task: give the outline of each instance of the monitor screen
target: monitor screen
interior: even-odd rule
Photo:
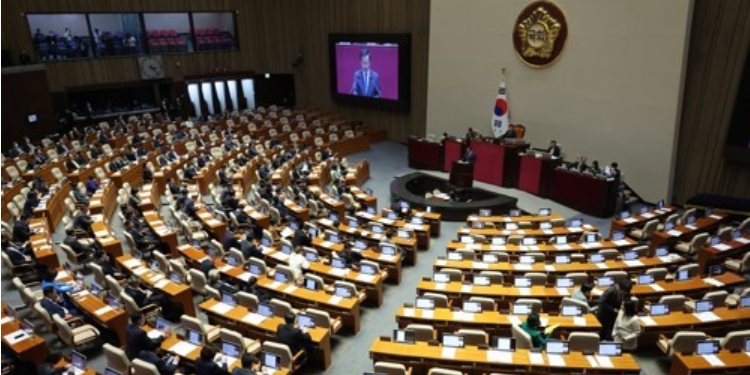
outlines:
[[[373,225],[371,229],[372,229],[373,233],[377,234],[381,234],[383,233],[383,229],[382,226],[378,225]]]
[[[623,259],[627,261],[630,260],[636,260],[639,258],[639,254],[637,252],[633,251],[626,251],[623,255]]]
[[[720,349],[720,342],[717,340],[702,340],[696,342],[696,354],[701,355],[713,355],[718,353]]]
[[[570,305],[563,305],[562,308],[561,315],[564,316],[581,316],[582,314],[582,310],[580,306]]]
[[[612,277],[608,277],[604,276],[603,277],[599,277],[597,280],[597,286],[600,287],[609,287],[613,285],[614,283],[614,281]]]
[[[275,272],[274,275],[274,280],[277,282],[282,283],[284,284],[288,282],[288,279],[286,274],[281,272]]]
[[[237,267],[240,263],[236,258],[236,257],[230,255],[230,256],[227,257],[227,264],[232,267]],[[158,268],[158,265],[157,266]]]
[[[351,219],[349,220],[349,224],[348,226],[352,228],[358,228],[359,226],[359,222],[355,219]]]
[[[473,284],[479,286],[487,286],[491,285],[491,278],[488,276],[480,276],[478,275],[473,277]]]
[[[521,215],[521,210],[517,209],[511,209],[509,213],[510,216],[513,217],[520,217]]]
[[[338,297],[347,298],[351,298],[352,294],[350,288],[345,287],[341,286],[336,286],[334,290],[334,295]]]
[[[590,262],[593,263],[600,263],[605,261],[605,259],[604,255],[596,253],[590,255]]]
[[[665,247],[658,247],[656,250],[656,256],[659,257],[663,257],[668,255],[669,254],[669,250]]]
[[[452,334],[444,334],[443,337],[442,343],[443,347],[459,348],[463,348],[464,346],[464,338],[462,335]]]
[[[260,265],[253,263],[252,262],[249,266],[249,270],[251,274],[258,276],[262,274],[263,273]]]
[[[530,278],[522,277],[519,277],[515,278],[514,283],[515,287],[520,288],[529,288],[533,285]]]
[[[539,210],[538,215],[541,216],[547,216],[551,215],[551,209],[547,208],[543,208]]]
[[[740,299],[740,307],[743,308],[749,308],[750,306],[750,295],[746,296],[745,296]]]
[[[475,313],[481,313],[482,311],[482,306],[480,302],[472,301],[465,301],[464,300],[462,309],[464,312]]]
[[[499,246],[505,245],[506,244],[506,240],[505,237],[493,237],[492,240],[492,245]]]
[[[181,284],[183,281],[182,282],[182,277],[180,273],[174,271],[170,273],[170,281],[177,284]]]
[[[397,343],[414,344],[415,342],[415,332],[408,330],[393,330],[393,341]]]
[[[555,258],[555,263],[558,264],[569,264],[571,261],[571,257],[568,255],[556,255]]]
[[[552,223],[548,222],[544,222],[540,223],[540,229],[544,230],[548,230],[552,229]]]
[[[419,309],[434,310],[435,306],[435,301],[431,298],[421,297],[417,297],[415,301],[415,307]]]
[[[403,230],[399,230],[398,233],[398,237],[406,239],[410,238],[411,236],[410,232],[408,231]]]
[[[314,291],[318,290],[318,284],[316,280],[309,278],[305,278],[304,283],[305,290],[306,289]]]
[[[519,258],[519,263],[524,264],[531,264],[535,263],[535,257],[533,256],[525,255],[521,255]]]
[[[493,337],[492,341],[493,343],[492,347],[497,350],[509,352],[515,352],[516,348],[516,342],[515,338],[503,337]]]
[[[296,221],[292,221],[288,223],[290,228],[291,229],[295,231],[299,229],[299,225]]]
[[[721,239],[717,236],[713,236],[715,237],[711,237],[710,244],[712,246],[713,246],[717,245],[721,243]]]
[[[603,356],[622,356],[622,347],[621,343],[604,342],[599,344],[598,355]]]
[[[118,310],[119,308],[119,301],[115,297],[110,295],[106,297],[107,304],[113,309]]]
[[[475,229],[483,229],[485,228],[485,224],[483,222],[475,221],[476,222],[472,222],[472,228]]]
[[[202,334],[198,332],[193,330],[187,329],[186,332],[186,340],[191,344],[198,346],[202,346],[203,344],[203,336]]]
[[[622,219],[626,219],[630,217],[631,215],[629,211],[625,211],[621,212],[621,217]]]
[[[375,208],[373,207],[368,207],[366,212],[371,215],[375,215],[377,212]]]
[[[674,223],[670,222],[666,222],[664,226],[664,230],[667,231],[674,229]]]
[[[227,357],[234,358],[239,358],[241,353],[240,347],[237,345],[232,343],[226,342],[222,342],[222,354]]]
[[[392,256],[396,255],[396,248],[392,246],[388,245],[381,245],[381,251],[383,254]]]
[[[499,258],[497,254],[483,254],[482,257],[482,261],[485,263],[495,263],[499,262]]]
[[[363,240],[356,240],[354,246],[357,250],[358,249],[362,250],[367,249],[367,242]]]
[[[463,257],[461,253],[457,252],[448,252],[447,255],[447,259],[453,261],[459,261],[463,260]]]
[[[104,375],[122,375],[121,373],[109,367],[107,367],[106,369],[105,367]]]
[[[589,233],[591,234],[586,234],[585,238],[585,242],[588,243],[593,243],[598,241],[598,237],[597,234],[595,234]]]
[[[506,225],[506,230],[517,230],[519,229],[519,225],[516,223],[509,223],[507,224]]]
[[[329,238],[329,241],[335,244],[336,244],[340,243],[340,239],[338,235],[334,234],[331,234]]]
[[[687,219],[687,224],[690,225],[694,224],[696,219],[695,216],[689,216]]]
[[[271,247],[272,243],[271,239],[267,238],[268,237],[263,237],[261,241],[262,246],[269,247]]]
[[[131,253],[131,254],[134,259],[141,260],[142,258],[142,254],[141,252],[137,250],[133,250]]]
[[[290,245],[284,244],[282,244],[281,249],[280,247],[282,253],[287,254],[285,255],[289,255],[292,253],[292,249]]]
[[[723,274],[724,273],[724,269],[723,265],[719,265],[714,265],[709,267],[709,273],[707,273],[711,276],[718,276]]]
[[[95,282],[92,281],[90,285],[90,292],[94,295],[99,295],[100,293],[103,289],[100,285]]]
[[[572,219],[571,226],[573,228],[580,228],[583,224],[583,220],[579,219],[574,219],[573,221]]]
[[[449,283],[450,281],[450,275],[449,275],[445,273],[435,273],[433,276],[433,281],[436,283]]]
[[[625,239],[625,235],[624,232],[618,231],[614,232],[613,232],[611,236],[613,241],[619,241]]]
[[[695,309],[696,313],[709,312],[713,311],[714,307],[714,305],[713,300],[700,300],[695,302]]]
[[[376,275],[378,271],[377,270],[374,266],[367,264],[360,264],[360,271],[362,274],[369,275]]]
[[[387,216],[389,220],[397,220],[398,218],[398,214],[394,212],[389,212]]]
[[[317,259],[319,258],[317,252],[310,250],[306,250],[305,253],[305,259],[311,262],[315,262],[319,260]]]
[[[656,316],[668,315],[670,313],[669,304],[651,304],[650,307],[649,311],[651,315]]]
[[[556,287],[559,288],[572,288],[574,285],[573,279],[568,277],[563,277],[561,278],[557,278],[556,283]]]
[[[687,270],[681,270],[677,272],[676,279],[678,281],[687,281],[691,279],[691,276],[689,270],[685,269]]]
[[[315,326],[315,322],[312,316],[304,314],[300,314],[297,318],[297,323],[298,321],[299,326],[307,328],[314,328]]]
[[[555,340],[549,340],[546,345],[546,352],[549,354],[569,354],[569,346],[567,341]]]
[[[654,279],[653,275],[649,274],[640,274],[642,275],[638,275],[637,280],[638,284],[641,285],[649,285],[654,283]]]
[[[742,232],[739,230],[735,230],[731,232],[731,236],[733,239],[737,239],[741,237],[742,236]]]
[[[411,223],[417,225],[422,225],[424,224],[424,220],[420,217],[415,217],[411,218]]]
[[[271,369],[278,370],[280,369],[281,363],[280,365],[281,360],[279,355],[274,354],[265,352],[263,352],[263,366]]]
[[[158,262],[154,260],[150,263],[150,267],[152,271],[158,272],[160,271],[160,267]]]
[[[318,232],[316,228],[310,228],[308,229],[308,233],[312,238],[317,237],[317,234]]]
[[[744,347],[744,351],[747,353],[750,353],[750,337],[746,337],[744,343],[745,343]]]
[[[271,317],[275,314],[273,314],[273,310],[270,304],[264,303],[260,303],[258,306],[258,314],[267,317]]]
[[[331,263],[332,267],[341,269],[346,268],[346,263],[343,259],[339,258],[332,258]]]
[[[474,242],[473,238],[470,236],[461,236],[460,241],[463,244],[473,244]]]
[[[157,316],[155,324],[155,329],[162,332],[168,328],[169,326],[170,328],[170,323],[166,320],[162,318],[158,318]]]
[[[527,315],[531,313],[532,309],[531,305],[527,304],[514,304],[513,307],[513,312],[512,310],[513,315]]]
[[[87,358],[83,355],[80,353],[76,351],[71,351],[70,356],[70,363],[75,367],[80,370],[85,370]]]
[[[7,316],[12,318],[15,319],[17,318],[17,312],[12,306],[8,305],[6,305],[5,308],[5,312]]]
[[[479,216],[484,217],[489,217],[493,214],[492,213],[490,209],[480,209],[479,212]]]
[[[657,208],[660,209],[664,208],[665,206],[665,201],[662,199],[657,202]]]
[[[522,244],[526,246],[532,246],[537,244],[537,239],[534,237],[524,237],[522,241]]]
[[[558,245],[564,245],[568,243],[568,239],[567,236],[557,236],[556,238],[555,236],[555,241],[554,243]]]

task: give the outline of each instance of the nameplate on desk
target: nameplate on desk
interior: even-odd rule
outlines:
[[[130,260],[123,262],[123,265],[128,268],[131,269],[138,267],[139,267],[142,265],[141,261],[140,261],[136,259],[130,259]]]
[[[533,266],[528,264],[514,264],[513,267],[515,270],[522,271],[531,271],[533,268]]]
[[[364,274],[359,274],[356,278],[356,280],[369,283],[373,282],[377,276]]]
[[[211,311],[216,313],[219,314],[225,314],[232,310],[234,308],[233,307],[227,304],[221,302],[214,304],[210,309]]]
[[[517,291],[518,289],[520,295],[525,296],[530,296],[531,294],[531,288],[517,288]]]
[[[654,217],[655,217],[655,215],[651,213],[645,213],[641,215],[642,217],[646,219],[650,219]]]
[[[596,362],[598,363],[599,367],[608,368],[614,368],[614,366],[612,362],[610,357],[606,356],[600,356],[598,355],[594,358],[596,358]]]
[[[681,231],[675,230],[670,230],[666,233],[670,236],[677,237],[682,236],[683,233]]]
[[[547,235],[552,235],[554,234],[554,230],[549,229],[546,229],[542,230],[543,233]]]
[[[334,244],[332,242],[328,241],[323,241],[321,245],[323,247],[328,248],[333,247]]]
[[[6,316],[0,320],[0,325],[5,325],[3,324],[9,323],[14,321],[16,320],[12,317]]]
[[[152,330],[147,333],[147,335],[148,337],[153,340],[156,340],[162,337],[164,337],[164,334],[161,332],[157,330]]]
[[[573,322],[575,326],[587,326],[587,321],[585,317],[573,317]]]
[[[529,352],[529,362],[533,365],[544,365],[545,362],[542,354],[540,353]]]
[[[442,351],[442,357],[445,358],[450,359],[454,359],[456,354],[456,349],[454,348],[443,348]]]
[[[555,272],[556,269],[555,266],[551,265],[545,265],[544,267],[546,272]]]
[[[712,312],[708,312],[694,313],[693,315],[699,320],[702,322],[710,322],[717,321],[721,320],[721,318]]]
[[[343,299],[342,297],[338,296],[332,296],[328,301],[328,303],[337,305],[341,303]]]
[[[327,272],[330,274],[335,276],[342,277],[346,276],[349,272],[349,270],[348,269],[332,268]]]
[[[259,325],[263,323],[263,322],[268,318],[264,316],[259,314],[253,313],[248,313],[246,316],[241,319],[242,322],[253,325]]]
[[[115,310],[110,307],[111,306],[106,306],[94,311],[94,313],[95,315],[100,316],[104,315]]]
[[[636,223],[638,220],[634,218],[627,218],[622,220],[624,221],[624,222],[628,224]]]
[[[513,353],[504,351],[489,350],[487,353],[487,361],[490,362],[513,363]]]
[[[702,280],[705,282],[705,283],[713,285],[717,287],[723,287],[725,284],[713,278],[706,278]]]
[[[268,283],[268,288],[272,289],[276,289],[282,286],[283,284],[279,282],[275,281],[274,281],[269,284]]]
[[[666,290],[658,284],[650,284],[649,286],[656,292],[663,292]]]
[[[746,238],[743,237],[735,239],[735,241],[737,241],[743,244],[750,244],[750,238]]]
[[[181,357],[187,357],[193,352],[199,348],[194,345],[187,342],[179,342],[167,350],[174,353],[175,353]]]
[[[162,279],[162,280],[158,282],[153,286],[158,289],[163,289],[167,287],[170,283],[170,281],[166,279]]]
[[[140,267],[138,268],[132,269],[132,273],[137,276],[140,276],[148,272],[150,270],[144,267]]]
[[[437,290],[446,290],[447,284],[445,283],[435,283],[434,285],[434,289]]]
[[[719,358],[715,355],[702,355],[703,359],[705,359],[711,366],[716,367],[724,367],[725,363]]]
[[[547,356],[547,360],[548,360],[550,366],[559,367],[565,367],[566,365],[565,361],[563,356],[561,355],[548,354]]]
[[[285,288],[283,292],[287,294],[293,294],[298,288],[295,286],[293,285],[291,285],[286,288]]]
[[[714,246],[713,247],[713,248],[719,251],[724,251],[732,249],[732,246],[731,246],[727,244],[719,244]]]

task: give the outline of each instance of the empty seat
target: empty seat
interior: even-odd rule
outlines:
[[[417,341],[424,342],[431,341],[436,339],[436,333],[434,329],[431,325],[417,324],[410,324],[404,329],[415,333],[415,340]]]
[[[598,351],[599,341],[599,336],[597,333],[583,332],[572,332],[568,337],[570,351],[576,351],[588,353],[595,353]]]
[[[671,357],[675,353],[691,353],[695,352],[697,342],[703,340],[707,339],[707,335],[703,332],[693,331],[680,331],[675,334],[671,340],[662,335],[656,345],[666,354]]]

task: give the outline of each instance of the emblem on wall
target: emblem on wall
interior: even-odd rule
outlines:
[[[524,63],[537,68],[544,68],[554,63],[560,56],[564,50],[568,32],[567,21],[561,9],[555,4],[549,1],[535,1],[526,7],[519,15],[514,25],[513,42],[517,54]]]

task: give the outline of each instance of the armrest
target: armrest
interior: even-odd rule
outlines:
[[[72,329],[75,325],[75,327],[85,326],[86,324],[81,318],[75,317],[73,317],[65,321],[71,326]]]
[[[97,329],[90,325],[86,325],[79,327],[72,330],[72,333],[75,335],[80,334],[84,332],[90,331],[94,332],[96,337],[98,337],[100,333]]]

